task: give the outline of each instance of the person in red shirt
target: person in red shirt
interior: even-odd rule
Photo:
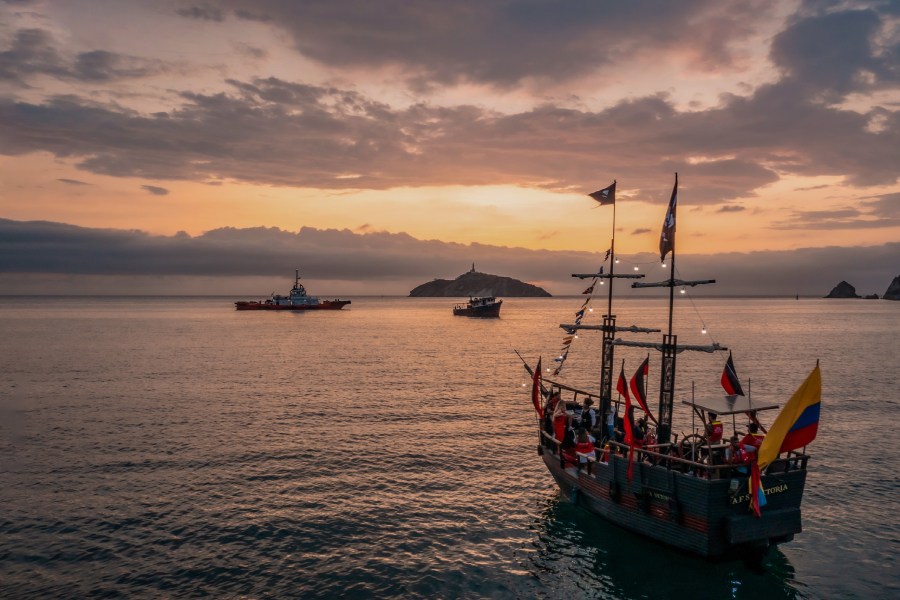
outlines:
[[[746,474],[747,470],[744,465],[750,462],[752,455],[743,450],[739,441],[738,437],[735,435],[730,438],[729,445],[725,451],[725,463],[731,465],[736,465],[738,473]]]
[[[564,442],[567,425],[567,417],[565,409],[565,403],[561,401],[557,401],[554,406],[554,410],[552,414],[554,436],[557,442]]]
[[[717,418],[717,414],[710,412],[709,415],[710,422],[706,426],[707,439],[709,444],[716,444],[720,443],[723,437],[724,430],[722,422]]]
[[[586,465],[588,475],[592,474],[592,462],[588,457],[580,455],[586,455],[595,456],[595,445],[594,447],[595,438],[588,433],[586,429],[582,427],[578,433],[575,450],[579,455],[579,470]]]
[[[756,452],[761,445],[764,439],[764,434],[758,433],[760,427],[755,423],[751,423],[749,426],[749,433],[741,440],[740,445],[741,449],[746,453],[750,454],[754,459],[756,456]]]

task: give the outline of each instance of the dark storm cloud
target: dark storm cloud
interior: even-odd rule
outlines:
[[[160,62],[128,57],[101,50],[97,50],[79,54],[71,71],[71,77],[86,82],[100,82],[117,79],[130,78],[139,78],[158,73],[163,69]]]
[[[864,201],[863,204],[872,214],[881,218],[900,220],[900,193],[893,193],[879,196],[871,200]]]
[[[900,193],[882,195],[874,199],[862,201],[859,207],[848,207],[839,209],[808,211],[796,211],[792,217],[775,227],[782,229],[792,229],[796,228],[811,229],[857,229],[890,228],[900,226]]]
[[[838,101],[849,93],[856,91],[866,91],[895,85],[898,81],[897,53],[900,46],[897,42],[880,50],[875,48],[874,42],[883,25],[881,16],[873,10],[848,10],[813,16],[797,21],[776,36],[771,51],[772,60],[784,69],[791,78],[809,87],[813,92],[822,91],[830,95],[832,99]]]
[[[561,81],[602,70],[606,66],[653,52],[682,52],[694,57],[697,68],[709,70],[734,63],[733,45],[752,33],[778,3],[768,0],[724,4],[711,0],[689,0],[676,3],[657,0],[634,0],[627,2],[512,1],[486,2],[479,0],[420,0],[416,2],[352,0],[342,2],[278,0],[226,0],[221,5],[231,7],[244,17],[265,18],[292,36],[297,52],[331,66],[369,68],[390,65],[403,69],[419,89],[470,81],[506,88],[530,78]]]
[[[218,7],[207,4],[201,4],[175,10],[179,16],[187,18],[220,22],[224,20],[224,14]]]
[[[305,275],[314,278],[375,281],[400,275],[430,278],[433,274],[450,275],[460,269],[473,253],[494,259],[505,268],[511,267],[519,251],[493,247],[417,240],[406,234],[373,233],[362,235],[346,230],[322,230],[303,228],[295,233],[274,228],[218,229],[194,238],[183,233],[171,237],[150,235],[137,231],[92,229],[47,222],[19,222],[0,219],[0,272],[128,275],[209,275],[222,276],[273,275],[283,272],[285,263],[309,265]],[[539,263],[554,254],[540,251],[524,251]]]
[[[0,52],[0,80],[13,81],[22,81],[33,74],[43,74],[56,75],[61,77],[67,75],[67,70],[62,66],[63,60],[52,44],[52,39],[49,33],[40,29],[24,29],[16,32],[8,49]]]
[[[15,32],[8,49],[0,52],[0,81],[8,81],[26,85],[29,78],[39,75],[46,75],[63,79],[94,83],[120,79],[139,78],[158,74],[166,71],[169,67],[164,62],[99,50],[80,53],[71,58],[65,57],[56,49],[52,36],[46,31],[39,29],[22,29]]]
[[[260,60],[266,58],[268,54],[267,50],[241,43],[234,46],[237,52],[252,59]]]
[[[156,186],[148,185],[142,185],[140,188],[154,195],[166,195],[170,192],[168,189]]]
[[[260,14],[244,10],[236,10],[234,14],[239,19],[243,20],[261,22],[266,23],[272,21],[272,17],[262,14]]]
[[[682,174],[682,196],[697,204],[752,198],[755,190],[786,175],[843,176],[849,186],[895,184],[900,162],[900,112],[896,106],[853,110],[830,103],[864,87],[883,88],[896,84],[899,52],[889,39],[885,4],[866,10],[845,10],[834,4],[827,15],[814,5],[793,17],[786,32],[776,36],[770,55],[782,78],[745,96],[724,95],[716,108],[681,112],[666,94],[632,98],[595,112],[545,105],[509,115],[474,106],[447,107],[424,103],[397,109],[355,91],[268,78],[229,82],[231,91],[214,95],[182,90],[180,106],[149,115],[71,95],[26,102],[0,97],[0,154],[15,155],[42,151],[77,160],[79,168],[104,175],[207,182],[219,180],[332,189],[388,189],[400,186],[509,184],[579,192],[596,188],[598,180],[616,177],[634,191],[635,200],[664,202],[673,170]],[[434,81],[467,79],[511,85],[525,77],[570,77],[615,59],[623,46],[649,53],[676,51],[728,63],[727,41],[745,38],[772,6],[767,2],[731,4],[697,0],[693,2],[565,3],[519,1],[438,3],[378,3],[360,2],[226,2],[201,6],[248,12],[294,33],[303,53],[339,64],[378,66],[399,63]],[[142,74],[141,62],[98,50],[69,59],[60,56],[45,31],[18,31],[10,50],[0,55],[0,78],[21,80],[36,72],[92,81]],[[838,34],[834,73],[812,66],[819,44]]]
[[[257,183],[340,189],[387,189],[400,186],[510,184],[580,191],[597,186],[597,164],[603,164],[609,176],[638,184],[635,200],[663,201],[672,170],[682,174],[683,190],[695,203],[715,203],[751,195],[754,189],[778,180],[776,171],[805,175],[842,174],[855,184],[893,183],[900,160],[900,119],[888,120],[880,132],[868,131],[866,117],[852,111],[813,105],[779,85],[767,86],[750,98],[730,98],[719,108],[680,114],[663,96],[626,101],[595,113],[545,106],[517,114],[502,114],[471,106],[444,107],[421,104],[397,110],[355,92],[268,79],[233,83],[234,93],[210,95],[184,92],[184,104],[164,115],[142,115],[114,106],[100,106],[72,96],[55,97],[39,104],[0,99],[0,153],[14,155],[42,151],[81,159],[80,168],[104,175],[204,181],[218,177]],[[686,165],[685,157],[692,155],[714,158]]]
[[[25,274],[156,276],[208,276],[219,278],[250,276],[283,276],[285,265],[304,265],[303,276],[319,280],[369,282],[373,293],[380,293],[379,282],[409,280],[409,288],[434,278],[453,278],[465,271],[474,259],[484,271],[530,281],[550,282],[551,293],[578,293],[568,273],[598,268],[604,261],[601,253],[538,250],[417,240],[406,234],[372,233],[359,235],[348,230],[319,230],[305,227],[294,233],[274,228],[220,229],[195,237],[182,233],[171,236],[154,236],[138,231],[92,229],[50,222],[22,222],[0,219],[0,275]],[[709,294],[825,294],[841,279],[852,282],[859,289],[881,293],[895,275],[900,259],[900,243],[864,248],[819,248],[790,251],[718,255],[684,255],[679,258],[679,272],[715,277],[720,283]],[[657,259],[652,254],[629,257],[638,262],[651,263]]]

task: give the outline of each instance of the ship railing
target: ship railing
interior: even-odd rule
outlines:
[[[562,442],[549,433],[541,429],[542,442],[542,446],[552,450],[555,455],[559,458],[561,467],[565,468],[566,465],[564,455],[562,449]]]
[[[561,449],[561,441],[556,439],[555,437],[547,432],[542,430],[541,433],[543,437],[546,446],[551,447],[557,450]]]
[[[701,478],[714,479],[730,478],[737,470],[748,465],[742,464],[731,464],[727,463],[713,464],[672,454],[676,445],[669,443],[653,445],[642,448],[635,447],[634,451],[635,461],[640,462],[646,461],[655,466],[661,466],[671,470],[678,470]],[[806,470],[809,456],[801,452],[791,451],[776,459],[766,468],[766,473],[780,473],[798,470]],[[620,442],[610,441],[610,448],[627,459],[630,449],[628,445]]]
[[[673,454],[677,445],[669,443],[651,445],[641,448],[634,447],[635,462],[647,462],[652,465],[691,474],[700,478],[713,479],[729,478],[747,465],[741,463],[731,464],[727,463],[715,464],[683,457]],[[777,473],[800,470],[806,470],[809,456],[802,452],[792,451],[773,461],[766,470],[766,474]],[[551,449],[559,457],[561,466],[565,467],[565,460],[562,450],[562,442],[542,429],[541,433],[544,447]],[[627,460],[630,450],[627,444],[614,441],[607,441],[610,453],[622,456]],[[586,454],[578,453],[573,450],[572,455],[596,460],[596,456],[592,457]]]

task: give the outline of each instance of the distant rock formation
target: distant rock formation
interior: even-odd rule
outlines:
[[[486,296],[505,297],[552,297],[549,293],[542,288],[511,278],[477,272],[473,264],[472,269],[453,280],[436,279],[430,282],[418,286],[409,293],[409,297],[482,297]]]
[[[900,300],[900,274],[893,279],[886,292],[882,296],[883,299],[894,300]]]
[[[855,287],[845,281],[841,281],[838,285],[834,287],[831,291],[825,298],[861,298],[856,292]]]
[[[863,297],[865,299],[879,299],[879,298],[878,294],[874,293],[872,294],[868,294]]]

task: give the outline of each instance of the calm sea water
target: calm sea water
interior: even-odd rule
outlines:
[[[517,348],[531,361],[554,356],[582,298],[506,299],[500,320],[477,320],[451,316],[454,299],[358,298],[342,312],[295,314],[238,312],[223,298],[0,298],[0,598],[154,597],[193,596],[265,598],[399,597],[404,598],[900,598],[898,500],[900,302],[805,299],[679,299],[675,323],[682,343],[715,340],[733,350],[737,371],[756,399],[783,403],[820,359],[824,384],[822,416],[803,507],[804,533],[770,554],[761,573],[738,563],[708,563],[622,531],[573,506],[561,495],[535,452],[536,428]],[[721,393],[718,383],[725,355],[683,356],[679,356],[679,399]],[[599,338],[586,332],[575,343],[563,373],[566,382],[597,389]],[[665,301],[641,297],[616,304],[620,325],[664,326]],[[629,377],[645,354],[637,350],[621,350]],[[658,357],[652,356],[650,389],[658,389]],[[691,428],[686,410],[674,430]]]

